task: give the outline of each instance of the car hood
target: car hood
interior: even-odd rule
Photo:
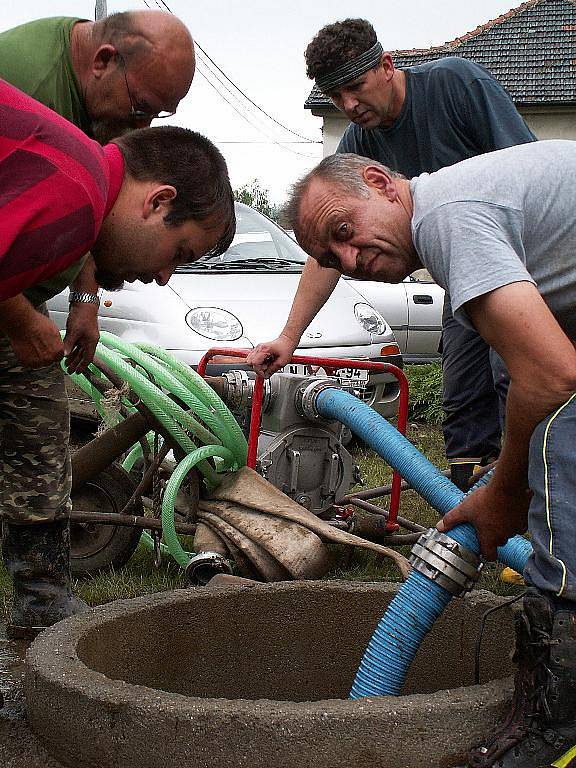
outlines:
[[[233,313],[241,321],[245,335],[254,345],[275,338],[284,328],[300,278],[300,273],[268,274],[250,272],[250,273],[206,274],[201,273],[175,274],[170,279],[170,286],[191,309],[198,307],[219,307]],[[332,296],[303,335],[299,348],[333,346],[351,346],[371,343],[371,336],[357,321],[354,314],[354,305],[365,300],[352,288],[341,280]]]

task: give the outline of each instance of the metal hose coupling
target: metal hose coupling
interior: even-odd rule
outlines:
[[[324,390],[329,388],[338,389],[343,389],[334,379],[315,379],[312,381],[305,382],[303,386],[299,387],[295,394],[295,406],[298,413],[305,418],[312,421],[321,419],[316,404],[318,395]]]
[[[232,370],[222,374],[222,377],[225,382],[224,393],[219,393],[230,409],[235,412],[239,412],[248,408],[251,404],[254,391],[255,381],[255,377],[250,377],[248,372],[244,370]],[[271,380],[267,379],[264,382],[262,408],[265,413],[267,411],[272,399],[272,389]]]
[[[231,563],[222,554],[211,551],[205,551],[197,554],[190,559],[185,569],[187,579],[192,584],[200,586],[204,586],[209,582],[211,578],[218,574],[225,574],[232,575],[233,571]]]
[[[438,584],[454,596],[460,596],[472,589],[479,577],[483,564],[479,555],[433,527],[423,533],[411,550],[409,560],[413,568],[420,573]]]

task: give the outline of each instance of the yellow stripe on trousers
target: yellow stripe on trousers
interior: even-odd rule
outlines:
[[[573,764],[576,765],[574,762],[576,759],[576,745],[575,745],[563,755],[551,764],[551,768],[570,768]]]
[[[550,419],[546,427],[543,444],[543,459],[545,471],[545,489],[546,511],[547,522],[550,535],[549,542],[549,549],[550,555],[554,557],[561,565],[563,574],[561,587],[557,594],[558,596],[562,595],[566,585],[566,580],[567,570],[563,561],[555,557],[553,550],[553,533],[551,521],[550,499],[548,469],[548,464],[546,454],[549,432],[554,421],[557,417],[576,397],[576,393],[571,396],[569,400],[560,407],[553,415]]]

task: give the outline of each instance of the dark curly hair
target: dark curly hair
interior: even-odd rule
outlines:
[[[377,36],[373,27],[367,20],[350,18],[343,21],[327,25],[320,30],[309,44],[305,51],[306,71],[309,78],[314,79],[319,75],[330,73],[343,64],[355,58],[373,46],[377,41]]]

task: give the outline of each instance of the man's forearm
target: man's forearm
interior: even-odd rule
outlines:
[[[34,319],[37,313],[34,307],[31,303],[22,293],[18,295],[0,302],[0,329],[6,336],[11,337],[15,330],[25,329]]]
[[[300,279],[299,284],[288,319],[282,333],[298,343],[303,333],[324,305],[332,293],[340,277],[340,273],[336,270],[320,267],[314,259],[308,258]]]
[[[561,328],[535,287],[530,282],[518,281],[489,292],[468,303],[466,308],[476,328],[491,347],[502,357],[510,374],[511,382],[507,398],[506,423],[503,447],[493,479],[501,489],[509,488],[509,495],[526,491],[529,444],[533,431],[540,422],[569,399],[576,390],[576,351],[574,345]],[[538,339],[539,349],[544,350],[545,363],[536,351],[534,339]]]

